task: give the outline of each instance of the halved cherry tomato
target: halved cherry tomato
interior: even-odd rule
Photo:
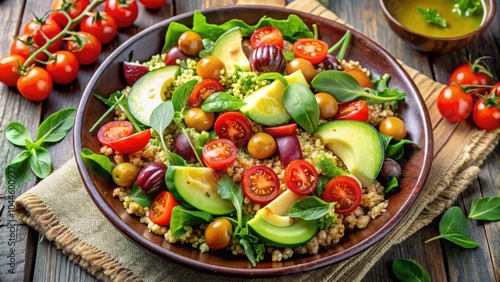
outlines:
[[[123,154],[130,154],[138,151],[144,148],[149,142],[151,135],[151,130],[147,129],[146,130],[139,132],[129,136],[124,137],[114,141],[110,142],[109,146],[114,150],[119,152]]]
[[[249,120],[242,114],[238,112],[226,112],[217,118],[215,122],[214,127],[215,131],[219,138],[223,138],[228,139],[234,143],[237,148],[241,148],[243,146],[248,143],[252,135],[252,126]]]
[[[170,222],[173,208],[179,205],[170,192],[166,191],[162,191],[156,197],[152,203],[149,209],[149,218],[152,222],[161,226],[166,226],[170,225]]]
[[[274,199],[279,195],[280,185],[279,179],[276,173],[270,168],[266,166],[261,165],[257,165],[252,167],[244,173],[242,180],[242,187],[246,197],[250,199],[253,202],[266,204],[270,202]]]
[[[337,176],[328,183],[326,187],[323,195],[323,199],[327,202],[336,202],[335,207],[335,212],[341,215],[346,215],[350,214],[355,211],[361,202],[362,194],[361,186],[357,180],[350,176]]]
[[[341,120],[356,120],[366,122],[369,120],[369,112],[368,105],[366,101],[360,100],[349,102],[339,104],[339,108],[337,113],[334,119]]]
[[[295,134],[297,128],[297,124],[295,123],[289,123],[291,124],[287,124],[273,127],[264,127],[263,130],[265,132],[276,138],[277,137],[278,137]]]
[[[103,145],[109,146],[109,144],[113,141],[132,135],[134,130],[133,125],[128,121],[112,121],[102,125],[97,134],[99,142]]]
[[[200,107],[207,98],[212,94],[218,92],[223,92],[224,90],[223,86],[218,80],[212,79],[204,79],[195,86],[192,92],[188,102],[190,107],[192,108],[196,107]]]
[[[302,58],[307,60],[313,64],[316,64],[324,60],[328,53],[328,47],[327,43],[321,40],[310,38],[305,38],[297,40],[294,44],[294,53],[297,58]]]
[[[255,30],[251,36],[250,41],[252,48],[255,49],[261,46],[269,44],[275,45],[281,49],[283,49],[284,41],[283,36],[280,30],[272,26],[265,26]]]
[[[344,71],[355,78],[361,86],[363,88],[369,88],[373,89],[373,85],[370,79],[367,74],[364,73],[361,69],[357,68],[351,68]]]
[[[206,166],[216,170],[223,170],[227,168],[233,164],[236,159],[237,155],[237,151],[236,147],[230,140],[221,138],[222,139],[215,139],[208,142],[204,145],[202,153],[202,157],[203,161]]]
[[[309,162],[302,160],[293,160],[285,169],[285,175],[284,177],[286,186],[294,193],[302,195],[306,195],[312,193],[316,188],[319,176],[315,169]]]

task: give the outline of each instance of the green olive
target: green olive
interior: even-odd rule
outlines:
[[[185,120],[185,124],[189,127],[199,131],[207,131],[211,129],[214,123],[215,118],[214,113],[210,112],[206,112],[202,110],[199,108],[190,108],[186,113]]]
[[[308,61],[302,58],[296,58],[289,62],[286,67],[286,72],[287,74],[291,74],[298,70],[301,70],[308,83],[310,83],[312,79],[316,76],[316,71],[314,66]]]
[[[188,55],[195,56],[203,49],[202,38],[196,33],[192,31],[186,31],[179,36],[178,43],[179,49],[184,53]]]
[[[232,225],[230,221],[226,219],[222,218],[223,219],[218,219],[211,222],[207,227],[204,233],[205,237],[205,241],[210,249],[217,250],[222,249],[228,246],[231,240],[233,232]]]
[[[263,159],[271,157],[275,153],[277,149],[277,144],[275,140],[272,136],[268,134],[263,132],[259,132],[252,136],[249,141],[247,147],[249,154],[254,158],[259,159]]]
[[[205,57],[200,59],[198,63],[197,64],[196,71],[198,75],[204,79],[214,79],[219,80],[221,75],[221,70],[225,70],[225,66],[223,62],[219,58],[212,56],[207,56]]]
[[[315,94],[315,97],[320,109],[320,118],[325,119],[330,119],[334,117],[338,111],[338,103],[335,98],[331,95],[327,93],[323,92],[318,92],[320,93]]]
[[[137,178],[140,171],[138,167],[133,164],[129,162],[124,162],[115,166],[115,167],[112,171],[112,177],[115,183],[120,186],[123,187],[129,187],[133,185]]]

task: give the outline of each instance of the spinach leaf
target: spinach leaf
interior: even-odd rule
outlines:
[[[304,219],[305,220],[315,220],[325,216],[329,211],[335,207],[335,203],[328,203],[317,197],[313,196],[309,196],[291,205],[290,211],[286,215],[291,217]]]
[[[473,199],[468,217],[469,219],[478,220],[487,220],[489,221],[500,220],[500,195],[495,197],[485,197],[480,199],[478,198]]]
[[[33,141],[30,133],[27,128],[18,122],[12,122],[7,125],[6,130],[6,136],[9,141],[13,144],[17,146],[24,147],[26,147],[26,140],[31,141],[29,142],[33,143]]]
[[[387,135],[380,133],[379,133],[382,143],[384,147],[384,155],[386,158],[390,158],[395,160],[399,160],[404,154],[404,145],[408,144],[417,147],[415,148],[420,148],[417,144],[412,141],[407,139],[403,139],[399,140]]]
[[[150,195],[146,193],[135,183],[133,184],[130,194],[128,196],[138,204],[143,207],[150,207],[154,199],[154,195]]]
[[[448,209],[445,213],[441,219],[439,223],[439,233],[441,234],[425,241],[425,243],[441,238],[446,239],[453,243],[465,248],[474,248],[478,247],[478,243],[473,239],[468,236],[468,229],[467,220],[465,216],[460,208],[455,206]]]
[[[349,172],[343,170],[336,165],[333,161],[329,159],[324,156],[321,156],[316,162],[316,166],[320,168],[330,180],[338,176],[347,175],[349,175]]]
[[[52,168],[51,163],[51,159],[50,154],[45,148],[41,147],[37,147],[30,150],[31,155],[29,159],[29,164],[31,169],[36,176],[43,179],[44,178],[48,176],[51,172]]]
[[[457,0],[452,11],[453,12],[465,17],[472,16],[478,9],[482,8],[482,5],[480,0]]]
[[[219,92],[213,94],[209,96],[201,106],[201,109],[206,112],[219,112],[235,110],[239,110],[243,106],[247,104],[240,99],[228,93],[224,92]]]
[[[392,177],[384,190],[384,193],[388,193],[393,189],[399,186],[399,185],[398,181],[396,177]]]
[[[202,58],[210,55],[214,44],[215,42],[209,39],[204,38],[203,40],[202,38],[202,43],[204,47],[199,53],[199,57]]]
[[[37,139],[36,144],[40,144],[46,142],[50,142],[52,143],[61,141],[67,134],[72,127],[73,126],[76,114],[76,109],[72,108],[67,108],[54,113],[41,123],[37,133]]]
[[[283,102],[285,107],[288,112],[297,123],[301,127],[308,132],[312,134],[316,131],[318,127],[319,117],[319,107],[314,95],[309,88],[300,84],[289,84],[285,89],[283,96]]]
[[[186,233],[186,230],[184,230],[184,226],[196,226],[205,223],[211,222],[213,219],[212,215],[209,213],[201,211],[189,210],[179,205],[173,208],[171,218],[170,224],[170,228],[173,234],[176,239]]]
[[[433,8],[425,8],[418,7],[417,9],[419,13],[423,15],[425,21],[428,23],[434,24],[443,28],[447,26],[447,22],[446,19],[442,18],[439,13],[437,9]]]
[[[80,154],[80,155],[84,162],[89,161],[90,161],[95,164],[96,164],[105,171],[109,173],[110,176],[114,167],[113,163],[110,160],[107,156],[100,154],[96,154],[90,150],[86,148],[83,148]]]
[[[409,281],[420,282],[431,282],[430,276],[426,270],[417,262],[411,259],[397,259],[393,261],[392,268],[393,272],[397,278],[401,281],[406,281],[411,282]]]
[[[5,167],[4,172],[5,182],[9,187],[13,186],[15,190],[19,189],[23,185],[29,181],[32,175],[32,174],[28,168],[29,164],[29,159],[31,155],[29,151],[23,150],[12,160],[10,164]]]
[[[238,226],[240,228],[242,228],[242,215],[243,195],[243,191],[241,187],[241,183],[235,183],[232,179],[228,174],[224,174],[219,181],[217,186],[218,192],[221,198],[231,201],[235,208],[237,214]]]

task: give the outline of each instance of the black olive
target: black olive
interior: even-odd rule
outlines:
[[[380,174],[383,176],[390,177],[399,177],[401,174],[401,166],[394,160],[390,158],[385,158],[382,166]]]

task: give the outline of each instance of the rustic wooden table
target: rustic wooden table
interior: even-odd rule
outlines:
[[[472,250],[462,249],[444,241],[433,244],[424,244],[425,240],[438,234],[437,227],[438,220],[421,230],[401,244],[392,247],[372,269],[363,281],[391,281],[395,279],[391,270],[391,262],[397,258],[411,258],[419,261],[422,266],[427,269],[434,281],[500,281],[500,222],[471,224],[470,234],[479,242],[480,248]],[[0,85],[0,164],[3,182],[3,169],[19,151],[5,139],[4,131],[8,123],[17,121],[27,126],[33,134],[41,121],[54,112],[66,107],[77,107],[82,92],[93,73],[109,53],[131,36],[152,24],[174,15],[214,5],[231,4],[239,1],[225,0],[170,0],[168,5],[158,10],[146,10],[140,5],[140,12],[134,26],[119,30],[118,37],[105,46],[98,62],[82,68],[76,82],[67,86],[56,85],[49,99],[41,103],[36,103],[25,100],[15,89]],[[485,55],[492,56],[490,63],[497,82],[500,78],[500,9],[498,9],[495,21],[484,35],[472,45],[460,51],[441,55],[427,54],[413,50],[392,32],[383,18],[378,2],[373,0],[330,0],[329,8],[356,28],[373,39],[402,61],[439,82],[446,83],[452,70],[459,65],[470,55],[474,58]],[[95,278],[69,260],[55,245],[27,226],[10,222],[7,215],[9,202],[9,195],[3,183],[0,193],[0,280],[25,281],[95,281]],[[0,25],[3,30],[0,40],[0,56],[8,54],[12,38],[34,14],[39,16],[50,9],[50,1],[24,0],[0,0]],[[479,176],[459,198],[457,204],[467,211],[473,198],[476,197],[500,195],[500,145],[498,145],[485,161]],[[49,148],[52,158],[54,170],[60,167],[73,156],[71,135],[60,143]],[[17,196],[26,191],[37,182],[33,179],[14,195]],[[7,263],[11,248],[15,249],[14,267]],[[11,231],[14,223],[16,233]],[[497,6],[500,7],[500,0],[497,0]],[[261,3],[268,4],[268,0]]]

